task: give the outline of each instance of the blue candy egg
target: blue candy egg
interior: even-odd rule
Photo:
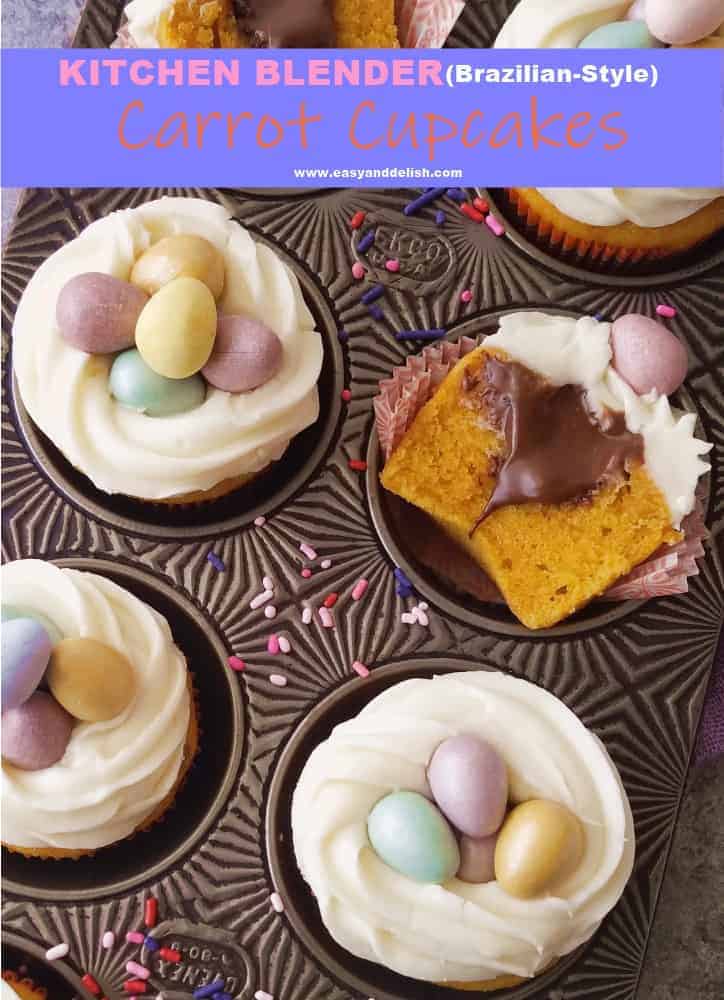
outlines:
[[[154,372],[146,363],[135,348],[120,353],[114,361],[110,371],[109,380],[111,394],[123,405],[154,417],[168,416],[193,410],[201,405],[205,398],[206,386],[203,378],[197,374],[178,379],[167,378]]]
[[[62,634],[59,628],[46,616],[30,608],[13,605],[7,605],[3,604],[1,610],[2,622],[23,618],[32,619],[38,622],[45,629],[54,645],[62,639]]]
[[[38,621],[28,618],[17,618],[5,622],[2,629],[2,709],[5,711],[16,708],[28,700],[35,691],[43,677],[49,661],[52,649],[52,643],[49,634]]]
[[[401,874],[421,883],[441,884],[455,876],[460,864],[460,854],[456,839],[450,826],[435,805],[419,793],[401,790],[387,795],[374,806],[368,817],[368,834],[371,845],[382,861]]]
[[[641,21],[621,21],[604,25],[594,30],[579,43],[579,48],[616,49],[648,49],[664,47],[650,32],[645,22]]]

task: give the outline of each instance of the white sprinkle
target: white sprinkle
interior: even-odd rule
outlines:
[[[312,560],[317,560],[317,553],[311,546],[306,543],[301,543],[299,547],[301,552],[307,559]]]
[[[264,576],[262,581],[263,587],[267,590],[274,590],[274,583],[272,579],[268,576]]]
[[[273,590],[267,589],[256,596],[250,603],[250,609],[257,609],[261,607],[273,598]]]
[[[274,1000],[274,996],[263,990],[258,990],[254,995],[254,1000]]]
[[[114,946],[115,942],[115,933],[109,930],[105,932],[102,938],[102,945],[104,949],[110,949]]]
[[[279,687],[283,687],[287,685],[287,679],[285,676],[277,674],[272,674],[269,678],[270,682],[274,685]]]
[[[291,645],[289,641],[284,635],[278,637],[279,648],[283,653],[288,654],[291,650]]]
[[[284,912],[284,905],[280,895],[276,891],[270,895],[270,902],[275,912],[280,913]]]
[[[421,626],[425,627],[429,627],[429,619],[426,613],[418,607],[416,618],[417,616],[417,621]]]
[[[254,525],[257,527],[263,527],[266,522],[266,518],[263,516],[258,516],[254,521]]]
[[[313,610],[309,607],[304,607],[302,614],[302,622],[307,625],[311,623],[313,616]]]
[[[322,569],[329,569],[332,565],[332,560],[328,559],[324,559],[320,564]]]
[[[67,956],[69,952],[69,945],[64,942],[52,947],[46,951],[45,956],[48,961],[53,961]]]
[[[334,619],[329,609],[323,606],[318,609],[318,612],[323,628],[334,628]]]
[[[277,608],[273,605],[267,605],[264,611],[265,617],[270,620],[275,618],[277,613]]]
[[[418,607],[421,611],[425,612],[429,610],[429,604],[426,602],[419,602]]]
[[[409,613],[403,613],[401,616],[401,622],[405,624],[411,625],[416,624],[417,619],[413,614]]]

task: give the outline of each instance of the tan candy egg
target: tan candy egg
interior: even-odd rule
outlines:
[[[157,374],[173,379],[187,378],[200,370],[207,362],[213,349],[217,324],[217,311],[213,296],[206,285],[196,278],[180,277],[167,283],[152,297],[142,311],[136,326],[136,346],[146,364]]]
[[[494,864],[496,880],[505,891],[518,898],[527,899],[551,890],[571,873],[581,861],[584,845],[584,831],[578,818],[564,806],[548,800],[537,799],[528,801],[517,806],[510,812],[501,829],[496,843]]]
[[[54,647],[46,676],[51,693],[59,704],[77,719],[90,722],[109,720],[120,714],[133,699],[135,683],[133,669],[125,656],[112,647],[92,638],[70,638],[62,640]]]
[[[223,256],[209,240],[195,235],[173,235],[161,239],[142,254],[135,262],[130,279],[132,283],[151,295],[170,282],[179,277],[192,277],[202,282],[208,287],[215,299],[220,297],[224,288],[225,268]]]

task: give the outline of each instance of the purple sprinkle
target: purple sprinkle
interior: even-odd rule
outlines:
[[[206,1000],[223,990],[225,983],[224,979],[220,978],[208,985],[197,988],[193,993],[194,1000]]]
[[[408,204],[403,209],[404,216],[410,216],[416,214],[422,208],[436,200],[440,197],[445,194],[446,188],[432,188]]]
[[[459,188],[448,188],[446,191],[446,195],[450,198],[458,202],[463,202],[467,201],[467,197],[466,193]]]
[[[382,321],[384,318],[384,312],[380,307],[376,305],[371,305],[368,309],[370,316],[376,321]]]
[[[430,341],[439,339],[445,336],[445,329],[434,329],[432,330],[422,330],[402,331],[395,334],[395,338],[398,342],[416,340]]]
[[[403,570],[399,567],[395,567],[393,574],[396,579],[401,583],[409,586],[413,586],[411,582]]]
[[[160,946],[157,940],[148,934],[144,939],[144,945],[149,951],[154,952],[159,950]]]
[[[349,335],[347,331],[343,329],[338,331],[337,335],[339,342],[344,343],[348,341]]]
[[[435,221],[438,226],[442,226],[446,221],[446,214],[442,209],[436,212]]]
[[[376,236],[376,231],[373,229],[368,231],[359,241],[356,248],[358,253],[364,254],[374,243]]]
[[[361,302],[365,305],[370,305],[384,295],[385,290],[383,285],[377,284],[362,295]]]
[[[224,991],[213,994],[211,1000],[233,1000],[232,996]]]
[[[224,572],[225,568],[225,565],[223,561],[215,552],[212,551],[207,554],[207,559],[210,564],[219,572]]]

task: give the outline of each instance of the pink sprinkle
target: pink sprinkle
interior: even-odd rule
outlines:
[[[361,677],[365,678],[370,675],[370,671],[368,667],[360,661],[357,660],[352,663],[352,669]]]
[[[311,623],[313,617],[313,613],[311,608],[305,607],[302,613],[302,622],[307,625]]]
[[[311,578],[312,574],[312,573],[311,569],[307,568],[303,568],[301,572],[301,576],[305,579],[307,579]]]
[[[473,295],[471,289],[465,289],[461,294],[460,298],[462,302],[466,304],[472,301]]]
[[[233,655],[228,658],[228,663],[231,669],[238,672],[242,672],[245,668],[245,664],[243,660]],[[129,940],[128,935],[126,940]]]
[[[144,935],[138,932],[128,932],[126,935],[126,942],[134,944],[142,944],[144,940]]]
[[[399,272],[400,268],[400,263],[398,259],[391,259],[386,261],[385,266],[388,272],[393,273]]]
[[[267,589],[252,599],[249,605],[251,609],[257,609],[270,601],[274,595],[272,590]]]
[[[417,619],[413,614],[409,613],[403,613],[401,616],[401,622],[405,624],[411,625],[416,624]]]
[[[361,599],[365,592],[369,584],[366,579],[360,579],[355,586],[352,592],[352,596],[353,600],[357,601]]]
[[[426,613],[419,607],[414,608],[412,612],[418,624],[424,627],[429,627],[429,619]]]
[[[310,560],[317,560],[317,553],[309,544],[305,543],[301,543],[299,548],[303,555]]]
[[[352,273],[353,277],[357,280],[361,280],[365,275],[365,269],[361,262],[355,261],[352,266]]]
[[[263,516],[258,516],[254,521],[254,525],[257,527],[263,527],[266,522],[266,518]]]
[[[505,227],[490,213],[485,219],[485,223],[490,230],[494,233],[494,235],[499,237],[505,234]]]
[[[284,905],[280,895],[276,891],[270,895],[270,902],[275,912],[280,913],[284,912]]]
[[[327,569],[331,568],[333,562],[329,559],[324,559],[320,564],[321,568],[326,570]]]
[[[343,401],[348,402],[351,400],[352,394],[350,389],[344,389],[341,393],[341,397]]]
[[[278,654],[280,650],[278,638],[276,635],[273,634],[269,636],[267,644],[267,649],[270,654],[274,655]]]
[[[258,990],[254,995],[254,1000],[274,1000],[273,995],[263,990]]]
[[[115,943],[115,933],[109,930],[105,932],[102,938],[102,947],[107,950],[112,948]]]
[[[150,976],[150,970],[134,961],[129,961],[126,965],[127,972],[138,977],[140,979],[147,980]]]
[[[269,620],[271,620],[275,618],[277,614],[277,608],[273,605],[267,605],[264,610],[265,617]]]
[[[280,636],[278,639],[279,647],[282,653],[287,654],[291,651],[291,646],[289,640],[284,636]]]
[[[329,609],[323,606],[317,610],[323,627],[326,628],[334,628],[334,619]]]
[[[274,590],[274,582],[270,576],[264,576],[262,583],[263,587],[267,590]]]
[[[657,315],[667,318],[673,318],[677,316],[677,312],[676,308],[669,305],[663,304],[659,304],[656,308]]]
[[[285,676],[278,674],[272,674],[269,678],[270,682],[274,685],[279,687],[283,687],[287,685],[287,679]]]

